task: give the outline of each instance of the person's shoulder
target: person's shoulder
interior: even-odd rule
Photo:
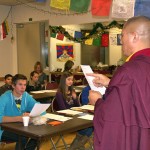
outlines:
[[[56,93],[56,96],[62,95],[62,92],[58,90]]]
[[[5,98],[9,99],[11,97],[12,93],[12,92],[13,91],[9,90],[7,91],[0,96],[1,99],[7,99]]]
[[[22,95],[23,98],[30,97],[32,97],[26,90]]]

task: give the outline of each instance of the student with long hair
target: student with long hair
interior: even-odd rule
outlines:
[[[73,87],[73,74],[70,72],[64,72],[62,76],[61,77],[60,82],[57,93],[56,94],[56,100],[58,108],[58,110],[62,110],[71,108],[72,107],[76,107],[80,106],[76,93]],[[77,132],[76,136],[71,144],[70,149],[73,150],[79,149],[81,150],[85,149],[84,145],[85,145],[92,133],[93,129],[89,128],[87,128],[82,130],[81,130]]]

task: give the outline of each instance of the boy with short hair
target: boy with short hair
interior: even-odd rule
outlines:
[[[12,79],[12,84],[13,90],[10,90],[6,92],[1,96],[0,97],[0,123],[13,122],[23,122],[22,116],[23,117],[24,115],[28,115],[30,114],[26,112],[30,112],[35,104],[36,103],[37,103],[35,99],[34,99],[26,92],[25,92],[27,81],[27,77],[21,74],[16,74]],[[19,148],[18,142],[19,140],[19,136],[16,134],[9,131],[4,131],[0,129],[0,141],[12,141],[16,142],[16,148],[14,149],[18,150]],[[28,139],[27,137],[23,136],[21,138],[22,145],[21,143],[22,149],[30,150],[34,150],[35,149],[37,145],[37,141],[33,139]]]
[[[5,85],[4,83],[4,85],[0,87],[0,96],[8,90],[12,90],[12,77],[14,77],[10,74],[6,74],[4,78]]]

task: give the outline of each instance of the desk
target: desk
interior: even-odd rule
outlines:
[[[38,101],[42,102],[46,102],[43,100],[45,100],[55,97],[57,90],[58,89],[53,90],[42,90],[40,94],[40,91],[34,92],[29,93],[34,97],[32,98],[36,99]],[[84,87],[85,86],[74,86],[76,93],[79,94],[82,90]]]
[[[60,125],[56,126],[47,125],[42,125],[36,126],[32,124],[31,123],[28,127],[24,127],[23,124],[24,123],[1,123],[0,125],[2,128],[4,130],[12,132],[21,136],[24,136],[35,139],[37,140],[38,144],[37,150],[41,149],[40,148],[40,144],[43,138],[51,138],[52,136],[64,134],[64,133],[68,133],[75,132],[75,131],[90,127],[94,126],[93,125],[92,121],[88,120],[86,120],[80,119],[75,116],[74,115],[73,119],[67,121]]]

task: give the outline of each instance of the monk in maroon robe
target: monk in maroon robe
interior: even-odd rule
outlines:
[[[150,18],[142,16],[138,16],[129,19],[125,24],[122,31],[122,50],[125,55],[128,56],[128,61],[118,69],[111,80],[105,76],[101,74],[87,74],[95,77],[93,81],[96,86],[107,86],[106,94],[102,96],[99,92],[94,91],[90,91],[89,97],[91,104],[95,105],[94,120],[94,150],[150,150]]]

